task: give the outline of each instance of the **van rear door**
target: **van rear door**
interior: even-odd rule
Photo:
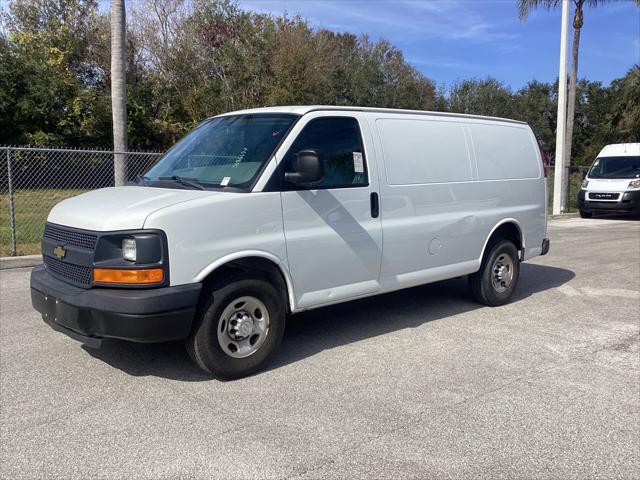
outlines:
[[[281,161],[281,173],[295,170],[296,154],[303,150],[315,150],[324,166],[324,176],[320,181],[309,184],[282,182],[282,208],[288,260],[296,297],[296,310],[377,292],[379,288],[382,236],[380,219],[376,212],[378,181],[374,152],[370,148],[370,134],[366,125],[360,122],[356,112],[316,112],[304,116],[296,128],[299,134],[291,133],[295,138]]]

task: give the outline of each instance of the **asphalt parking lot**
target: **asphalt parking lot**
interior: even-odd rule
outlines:
[[[609,219],[569,219],[550,222],[551,253],[524,264],[514,303],[495,309],[471,303],[462,278],[293,316],[279,356],[269,370],[250,378],[224,383],[209,379],[190,363],[181,343],[144,345],[108,340],[101,350],[90,350],[45,325],[29,304],[29,269],[1,270],[0,333],[0,473],[2,478],[487,478],[639,478],[640,466],[640,221]]]

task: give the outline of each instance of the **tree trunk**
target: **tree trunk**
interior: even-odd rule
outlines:
[[[575,108],[577,84],[577,76],[579,48],[581,29],[583,22],[582,5],[580,4],[576,9],[573,22],[574,32],[572,47],[572,62],[569,83],[567,105],[567,118],[565,144],[565,162],[566,167],[571,166],[572,142],[575,112]],[[563,195],[563,211],[568,211],[567,204],[570,200],[568,197],[568,192],[570,177],[570,171],[568,168],[565,176],[564,176],[562,189]]]
[[[127,130],[126,97],[125,58],[126,32],[126,18],[124,0],[111,0],[111,86],[113,129],[114,152],[127,152]],[[126,155],[122,153],[115,153],[114,158],[114,182],[116,186],[123,185],[126,180]]]

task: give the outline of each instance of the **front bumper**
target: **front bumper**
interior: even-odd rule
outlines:
[[[85,289],[73,286],[51,276],[42,265],[33,269],[31,275],[31,297],[33,306],[51,327],[93,347],[100,346],[102,338],[115,338],[138,342],[159,342],[186,338],[190,331],[201,288],[200,283],[150,289],[125,289],[99,288]]]
[[[578,194],[578,202],[579,210],[590,212],[608,212],[631,213],[640,213],[640,190],[636,191],[628,191],[621,194],[622,198],[618,201],[594,201],[586,199],[585,190],[580,190]]]

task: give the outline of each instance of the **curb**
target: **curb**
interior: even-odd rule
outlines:
[[[5,257],[0,257],[0,270],[19,268],[31,267],[42,264],[42,255],[26,255],[28,256]]]
[[[579,213],[563,213],[565,214],[553,215],[549,215],[548,219],[549,218],[553,220],[557,220],[575,218],[579,218]]]

